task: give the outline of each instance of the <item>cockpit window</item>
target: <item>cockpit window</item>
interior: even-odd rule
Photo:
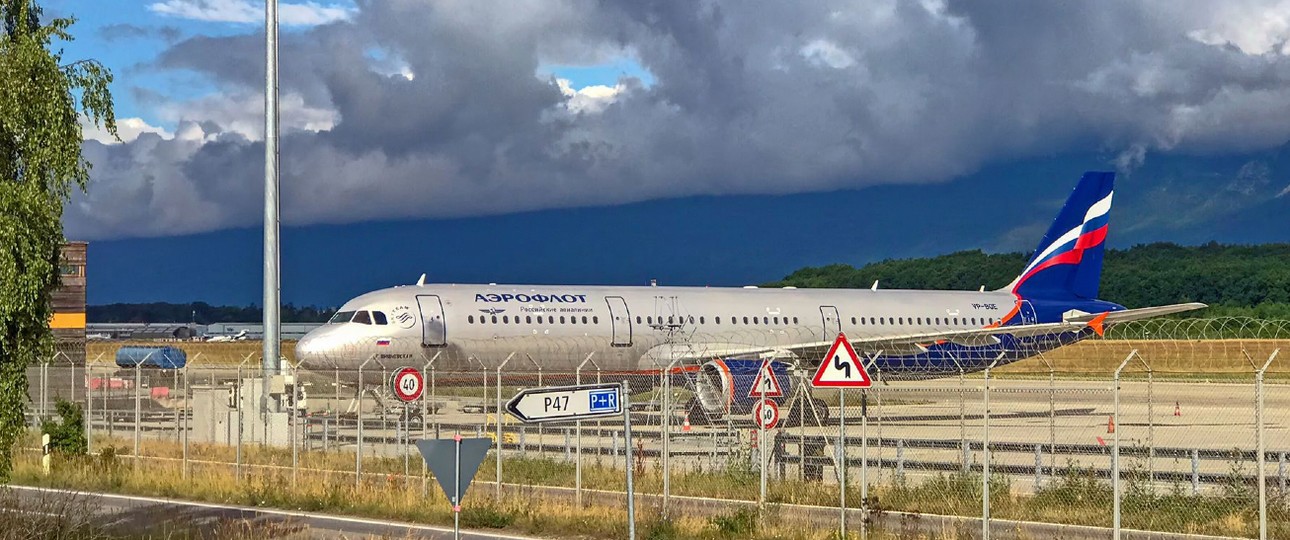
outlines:
[[[328,322],[331,324],[343,323],[348,322],[352,319],[355,313],[354,311],[340,311],[335,314]]]
[[[352,322],[362,324],[372,324],[370,313],[367,311],[359,311],[355,313]]]
[[[388,321],[386,316],[384,312],[378,311],[372,311],[372,318],[374,323],[378,325],[387,325]]]

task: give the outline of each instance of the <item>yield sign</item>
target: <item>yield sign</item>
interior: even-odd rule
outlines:
[[[760,367],[756,378],[750,388],[748,395],[749,398],[764,397],[782,397],[784,394],[781,386],[771,366],[771,360],[764,360]]]
[[[441,486],[445,494],[454,507],[454,511],[459,511],[461,500],[492,445],[490,438],[464,438],[458,435],[451,439],[430,439],[416,441],[416,445],[427,465]]]
[[[823,359],[812,381],[812,386],[818,388],[840,388],[871,387],[871,380],[858,356],[844,334],[839,333],[838,337]]]

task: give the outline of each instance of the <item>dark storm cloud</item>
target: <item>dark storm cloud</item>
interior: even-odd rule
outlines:
[[[990,163],[1063,152],[1106,151],[1130,167],[1151,152],[1222,153],[1275,146],[1290,138],[1290,61],[1278,50],[1251,50],[1279,40],[1256,34],[1276,31],[1231,18],[1206,3],[1120,2],[860,2],[762,3],[731,2],[422,2],[402,1],[363,2],[350,20],[284,34],[281,43],[284,140],[282,159],[284,216],[289,223],[348,222],[382,218],[477,215],[530,209],[616,203],[696,194],[783,193],[894,183],[945,181]],[[193,122],[169,141],[152,136],[118,147],[92,148],[95,187],[68,216],[69,229],[87,236],[157,235],[254,224],[259,216],[263,149],[255,123],[263,77],[261,36],[192,37],[163,52],[157,67],[200,72],[219,84],[224,96],[171,105],[174,116]],[[543,64],[593,63],[633,56],[654,76],[653,86],[625,78],[614,90],[570,96],[553,80],[535,75]],[[160,204],[193,207],[192,212],[158,212]],[[117,213],[161,216],[152,220],[114,218]]]

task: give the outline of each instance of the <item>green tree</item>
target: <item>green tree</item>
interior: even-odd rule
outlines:
[[[47,419],[42,422],[42,433],[50,435],[50,444],[51,450],[66,456],[77,456],[86,454],[88,444],[84,426],[84,418],[82,409],[80,405],[60,398],[56,402],[56,409],[59,420]]]
[[[81,155],[82,135],[82,117],[116,135],[116,127],[109,88],[111,73],[93,59],[64,63],[56,42],[70,41],[71,18],[42,19],[41,8],[32,0],[0,0],[0,16],[5,24],[0,39],[0,481],[7,480],[12,468],[13,445],[24,428],[24,408],[27,397],[26,367],[52,355],[53,340],[48,325],[51,316],[50,295],[58,283],[59,247],[64,242],[61,220],[63,208],[73,189],[86,189],[90,165]]]

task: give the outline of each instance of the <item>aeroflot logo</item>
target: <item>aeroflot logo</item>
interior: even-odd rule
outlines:
[[[567,294],[557,295],[535,294],[531,295],[527,294],[507,294],[476,294],[475,302],[493,303],[514,301],[525,302],[536,302],[543,303],[547,302],[558,303],[586,303],[587,294]]]

